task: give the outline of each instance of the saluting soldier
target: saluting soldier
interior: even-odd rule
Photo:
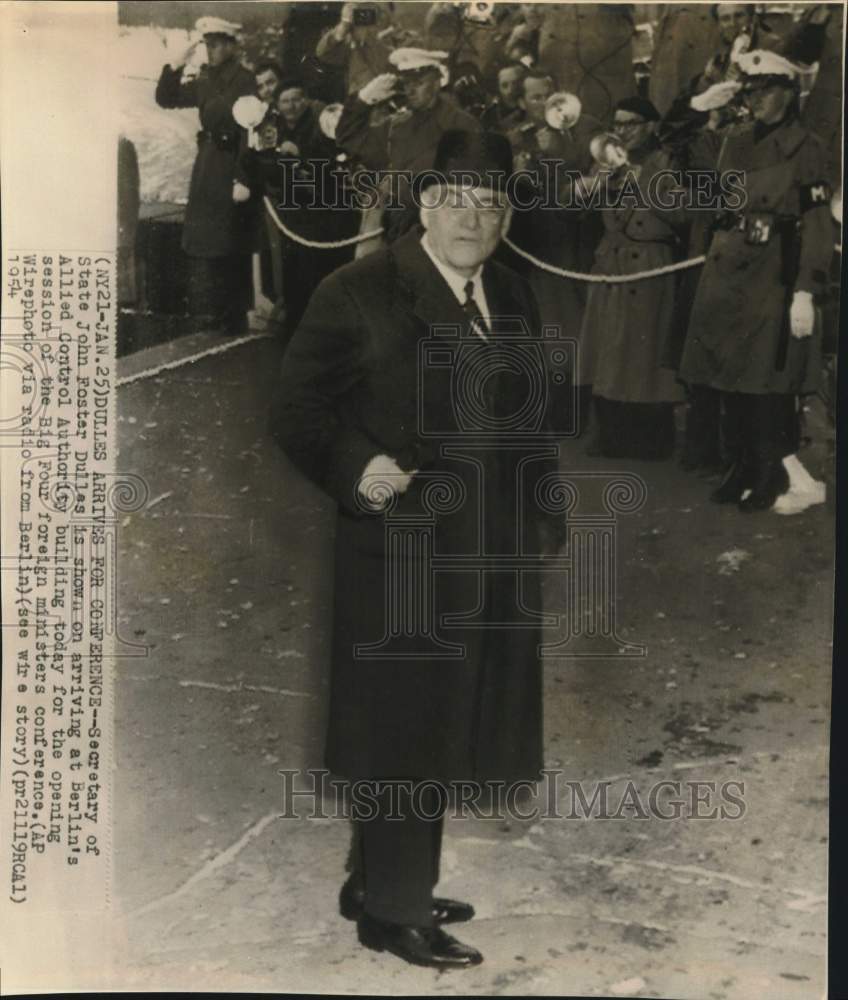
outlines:
[[[233,201],[233,188],[242,133],[231,112],[236,98],[255,93],[256,85],[253,74],[238,62],[238,25],[217,17],[204,17],[196,21],[210,60],[195,79],[183,80],[183,70],[200,40],[189,46],[176,68],[166,64],[161,73],[155,93],[157,104],[166,109],[198,107],[201,129],[197,134],[198,151],[192,171],[181,244],[190,259],[189,301],[193,315],[206,315],[227,334],[238,335],[247,329],[247,312],[251,302],[251,255],[254,230],[252,223],[253,205]]]
[[[743,97],[754,120],[728,129],[716,169],[744,172],[745,208],[720,217],[694,301],[679,376],[692,384],[709,386],[721,392],[724,441],[729,460],[722,482],[711,498],[720,503],[737,502],[742,511],[768,510],[790,485],[782,459],[798,450],[797,396],[815,391],[820,377],[820,328],[816,321],[815,296],[824,290],[833,244],[829,204],[831,195],[822,142],[799,122],[800,68],[778,53],[758,49],[737,57],[743,83]]]
[[[441,91],[450,76],[446,66],[447,52],[411,47],[394,49],[389,58],[396,72],[379,74],[356,93],[348,97],[336,130],[336,140],[345,152],[371,170],[409,171],[413,176],[431,167],[435,150],[442,135],[449,130],[479,131],[479,122]],[[363,213],[362,232],[369,231],[383,223],[383,212],[391,190],[383,185],[380,204]],[[379,241],[375,240],[359,248],[358,256],[377,248]],[[401,200],[411,200],[400,190]],[[399,108],[391,114],[391,105]]]
[[[441,91],[448,78],[445,52],[408,47],[393,50],[389,59],[396,72],[380,74],[347,100],[337,127],[337,142],[370,169],[409,170],[416,173],[431,166],[435,149],[443,133],[451,129],[479,130],[478,122]],[[393,99],[404,107],[378,124],[372,123],[372,108]]]

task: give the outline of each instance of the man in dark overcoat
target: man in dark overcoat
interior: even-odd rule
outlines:
[[[251,303],[251,254],[255,237],[254,203],[237,203],[232,196],[242,132],[231,112],[236,98],[255,93],[256,85],[253,74],[238,62],[236,34],[240,26],[216,17],[207,17],[197,20],[210,59],[196,78],[183,81],[183,70],[198,42],[191,45],[177,67],[164,66],[156,90],[156,101],[162,108],[199,108],[201,129],[197,135],[198,150],[191,176],[181,246],[190,259],[189,307],[192,314],[206,317],[225,334],[237,335],[247,331],[247,312]]]
[[[533,782],[542,768],[540,633],[540,555],[555,551],[557,523],[540,508],[537,486],[556,470],[556,448],[544,434],[544,399],[532,410],[546,367],[538,352],[538,316],[532,293],[523,279],[490,259],[509,223],[509,206],[496,178],[470,190],[435,181],[421,193],[420,224],[386,247],[337,270],[320,284],[285,355],[271,416],[271,432],[296,465],[339,504],[336,540],[334,636],[326,765],[349,782],[379,781],[377,815],[354,823],[359,834],[355,870],[341,892],[342,914],[358,918],[359,940],[369,948],[388,950],[414,964],[452,968],[476,964],[483,956],[445,934],[439,925],[471,918],[470,905],[434,897],[445,795],[456,783]],[[511,152],[503,135],[448,131],[437,148],[435,166],[450,181],[459,170],[511,172]],[[393,778],[408,781],[403,819],[386,820]],[[426,801],[434,783],[440,788],[435,803]]]

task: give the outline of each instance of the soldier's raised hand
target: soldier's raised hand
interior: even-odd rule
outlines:
[[[185,66],[190,60],[198,46],[203,42],[202,37],[196,39],[191,43],[189,45],[183,53],[177,60],[177,66]]]
[[[397,83],[397,76],[392,73],[384,73],[377,76],[367,83],[358,93],[359,98],[368,105],[380,103],[389,99],[394,93]]]
[[[790,310],[790,330],[793,337],[797,339],[804,339],[810,337],[813,333],[815,317],[812,293],[805,291],[795,291]]]

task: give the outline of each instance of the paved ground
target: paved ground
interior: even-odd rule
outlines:
[[[658,780],[744,781],[746,814],[738,820],[626,818],[616,820],[454,821],[446,826],[442,892],[475,902],[478,916],[459,933],[487,956],[478,970],[441,975],[363,950],[336,909],[348,834],[343,820],[281,820],[281,768],[320,766],[327,670],[332,506],[290,467],[265,433],[266,402],[279,360],[274,343],[261,341],[120,390],[120,469],[147,478],[151,503],[122,524],[119,591],[121,636],[149,647],[149,654],[118,660],[115,885],[128,950],[119,984],[128,989],[301,991],[367,994],[626,995],[734,1000],[821,997],[824,989],[829,664],[832,593],[833,509],[828,505],[788,519],[769,513],[748,517],[707,503],[708,485],[668,463],[620,465],[645,477],[650,491],[643,510],[619,521],[619,637],[648,646],[646,658],[554,661],[546,669],[546,745],[549,764],[586,783],[606,778],[614,804],[632,781],[643,797]],[[564,468],[605,469],[577,443],[564,446]],[[826,429],[804,459],[817,477],[827,473]],[[557,607],[558,591],[548,587],[549,606]]]

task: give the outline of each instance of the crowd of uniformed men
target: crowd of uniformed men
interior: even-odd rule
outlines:
[[[201,129],[184,224],[183,247],[192,262],[192,294],[225,334],[243,334],[255,291],[271,300],[270,324],[287,341],[321,279],[345,262],[404,232],[416,220],[409,203],[391,206],[385,180],[360,204],[339,198],[356,170],[421,172],[431,167],[438,140],[448,130],[502,132],[511,142],[514,169],[527,171],[541,198],[535,208],[514,212],[510,240],[497,253],[531,282],[544,325],[558,325],[580,345],[572,385],[582,427],[591,429],[589,451],[611,457],[667,459],[675,449],[675,405],[686,404],[682,464],[716,482],[711,498],[749,510],[799,511],[824,497],[798,460],[801,400],[820,386],[824,354],[836,354],[826,319],[835,315],[833,261],[841,217],[841,8],[836,5],[784,4],[640,5],[409,3],[345,3],[313,51],[286,65],[269,61],[247,68],[239,61],[239,26],[212,16],[197,22],[208,56],[201,74],[187,80],[182,65],[164,67],[155,94],[161,107],[199,107]],[[719,190],[728,171],[741,175],[742,199],[699,211],[680,201],[621,198],[593,206],[563,196],[600,175],[613,195],[628,186],[669,194],[697,172]],[[314,96],[322,67],[344,75],[346,96],[329,105]],[[616,282],[595,282],[555,272],[623,277],[665,268],[659,275]],[[634,38],[652,39],[651,55],[634,65]],[[248,128],[236,102],[258,97]],[[251,258],[262,263],[261,289],[251,277]],[[704,255],[704,264],[675,270],[674,264]],[[351,237],[383,229],[357,244]]]

